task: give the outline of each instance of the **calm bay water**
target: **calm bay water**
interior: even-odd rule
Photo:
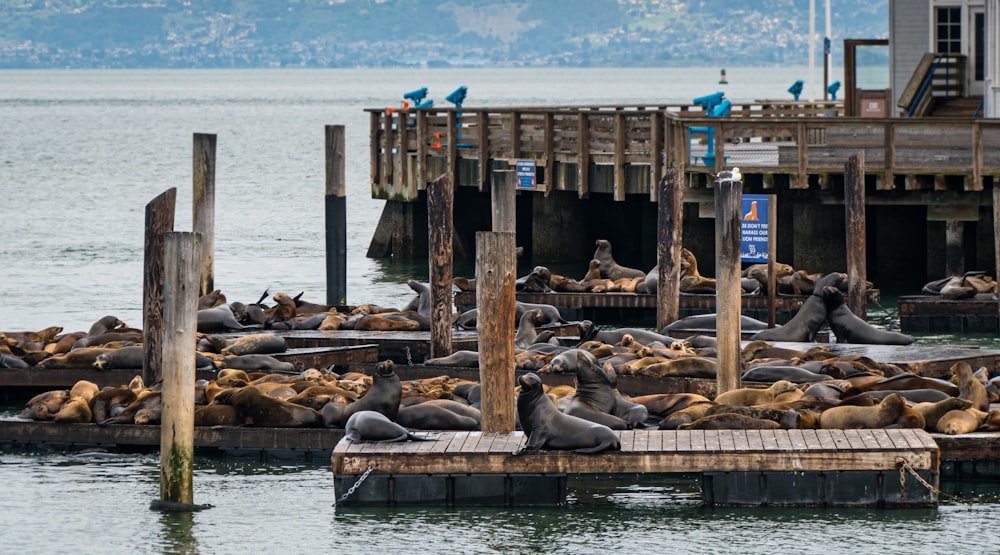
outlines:
[[[718,69],[635,69],[111,71],[0,71],[0,266],[0,330],[13,331],[60,325],[67,331],[84,330],[105,314],[112,314],[140,326],[144,205],[169,187],[178,187],[177,230],[191,229],[191,134],[217,133],[216,284],[231,300],[254,301],[265,291],[305,292],[306,300],[325,300],[323,125],[345,124],[347,144],[348,246],[348,302],[403,305],[414,295],[404,281],[427,278],[427,265],[371,260],[364,256],[383,204],[369,197],[367,107],[399,106],[403,92],[426,85],[438,105],[459,84],[470,88],[466,106],[688,102],[691,98],[723,89],[733,101],[785,97],[788,84],[807,75],[806,68],[727,68],[729,85],[717,85]],[[698,506],[698,485],[693,478],[584,481],[572,484],[573,498],[566,508],[335,510],[329,465],[295,462],[284,465],[198,457],[194,500],[216,507],[193,515],[163,515],[146,510],[159,491],[156,456],[0,452],[0,552],[21,552],[44,545],[46,552],[102,552],[237,553],[250,549],[298,553],[331,552],[658,552],[852,553],[877,550],[886,553],[995,553],[1000,537],[995,517],[999,504],[946,504],[936,510],[709,510]]]

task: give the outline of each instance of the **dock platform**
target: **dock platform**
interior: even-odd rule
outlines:
[[[657,296],[653,294],[612,292],[608,293],[589,293],[555,292],[550,293],[516,292],[516,301],[539,304],[547,304],[557,307],[565,320],[591,319],[599,323],[606,320],[616,320],[649,312],[655,315]],[[682,293],[679,297],[679,317],[683,317],[716,312],[715,306],[716,294],[692,294]],[[805,295],[780,295],[775,298],[775,320],[779,325],[790,320],[809,297]],[[760,295],[741,295],[742,315],[766,322],[769,317],[769,297]],[[457,310],[464,311],[475,307],[477,294],[473,291],[461,291],[455,294],[454,301]],[[868,291],[869,302],[879,302],[880,290],[873,289]]]
[[[432,440],[391,443],[352,442],[342,439],[333,450],[332,463],[337,498],[344,505],[382,505],[419,504],[511,506],[526,505],[557,505],[565,502],[567,474],[702,474],[703,501],[710,506],[937,506],[937,495],[900,467],[905,465],[936,488],[939,480],[940,451],[932,436],[919,429],[875,430],[637,430],[616,432],[621,440],[621,451],[586,455],[568,451],[544,451],[534,454],[512,455],[526,441],[523,433],[442,432],[431,435]],[[343,498],[347,490],[360,482],[353,495]],[[371,468],[371,474],[361,482],[361,476]]]
[[[430,344],[430,331],[400,331],[312,330],[296,330],[294,331],[268,331],[284,338],[289,348],[328,348],[364,345],[376,345],[379,360],[392,359],[395,363],[407,364],[420,363],[429,358]],[[478,335],[473,331],[452,330],[452,350],[478,350]]]
[[[897,297],[901,331],[905,333],[943,333],[956,334],[979,333],[998,333],[998,312],[997,301],[972,299],[950,300],[934,295],[911,295]]]

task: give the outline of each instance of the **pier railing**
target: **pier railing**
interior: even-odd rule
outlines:
[[[593,192],[611,192],[616,200],[624,200],[626,194],[645,193],[655,199],[655,185],[672,162],[682,160],[691,186],[707,186],[711,175],[724,168],[739,167],[745,175],[761,175],[764,188],[776,188],[775,177],[786,176],[789,188],[808,188],[811,175],[825,188],[829,174],[841,174],[850,155],[864,150],[866,173],[877,176],[877,189],[891,190],[897,187],[896,176],[905,176],[898,186],[904,190],[947,189],[950,176],[961,176],[964,191],[982,191],[984,175],[1000,175],[1000,120],[952,118],[842,118],[839,103],[774,101],[734,104],[728,117],[708,117],[700,106],[680,105],[453,108],[408,110],[370,109],[372,197],[406,201],[417,199],[418,191],[442,173],[453,173],[459,186],[485,186],[493,169],[513,168],[516,160],[533,160],[537,169],[537,191],[572,190],[584,198]]]

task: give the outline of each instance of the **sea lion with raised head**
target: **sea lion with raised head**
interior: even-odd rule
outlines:
[[[614,280],[625,278],[636,278],[645,279],[646,275],[644,271],[620,265],[615,260],[612,254],[612,247],[610,241],[603,239],[599,239],[595,241],[596,249],[593,258],[600,261],[600,274],[602,278]]]
[[[876,328],[854,314],[844,303],[843,293],[838,287],[826,285],[821,288],[817,287],[822,293],[827,314],[827,319],[838,343],[852,343],[890,345],[908,345],[914,342],[914,337],[902,333]]]
[[[620,450],[621,444],[617,435],[607,426],[560,412],[545,393],[540,377],[533,373],[528,373],[517,378],[520,389],[517,399],[517,413],[519,422],[527,438],[525,445],[514,451],[514,455],[534,453],[544,448],[562,450],[574,450],[579,453],[595,453],[607,450]]]

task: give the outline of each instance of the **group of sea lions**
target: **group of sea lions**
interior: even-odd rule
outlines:
[[[659,267],[654,267],[647,272],[619,264],[614,258],[610,241],[602,238],[595,241],[596,249],[584,275],[580,280],[554,273],[546,266],[537,266],[528,274],[517,279],[515,285],[516,291],[541,293],[562,292],[631,292],[643,294],[657,294]],[[801,296],[813,294],[817,284],[826,274],[797,270],[788,264],[774,263],[776,294]],[[679,290],[686,294],[716,294],[716,280],[699,273],[697,257],[689,250],[682,247]],[[742,293],[749,295],[768,295],[768,264],[753,264],[742,271],[741,280]],[[453,282],[459,289],[468,291],[475,289],[475,279],[456,277]],[[867,289],[874,287],[870,282],[866,282]]]

